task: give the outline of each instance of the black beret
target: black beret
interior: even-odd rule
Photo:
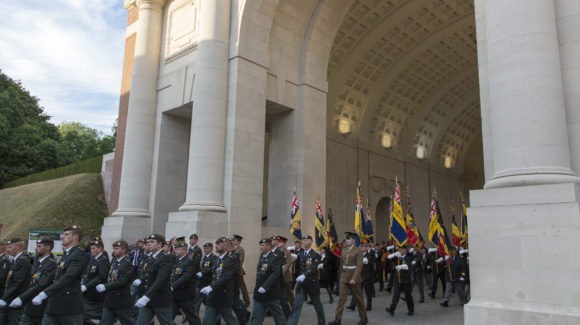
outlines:
[[[150,240],[155,240],[159,242],[163,242],[164,244],[165,240],[165,237],[163,235],[157,234],[152,234],[147,238]]]
[[[354,240],[357,236],[357,234],[353,232],[345,232],[345,238],[348,239],[353,238]]]
[[[205,248],[213,248],[213,244],[209,242],[206,243],[202,246]]]
[[[271,246],[272,242],[271,238],[265,238],[259,241],[261,242],[258,243],[263,244],[270,244]]]
[[[312,240],[313,239],[312,236],[308,235],[304,235],[302,239],[303,240],[308,239]]]

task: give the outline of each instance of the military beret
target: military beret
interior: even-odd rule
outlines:
[[[258,243],[263,244],[270,244],[271,246],[272,242],[271,238],[265,238],[259,241],[261,242]]]
[[[196,238],[197,240],[198,236],[197,234],[193,234],[189,236],[189,239]]]
[[[79,226],[75,225],[69,225],[71,226],[67,226],[63,231],[68,231],[72,230],[79,231],[81,230]]]
[[[156,240],[156,241],[164,243],[165,241],[165,237],[163,235],[157,234],[152,234],[147,238],[150,240]]]
[[[270,237],[270,240],[275,241],[277,241],[279,237],[280,236],[275,235],[275,236]]]
[[[350,238],[355,239],[357,236],[357,234],[353,232],[345,232],[345,238],[348,239],[352,239]]]
[[[54,247],[54,243],[53,239],[52,239],[48,237],[42,237],[36,240],[36,244],[48,245],[52,247]]]
[[[227,242],[227,238],[222,236],[223,237],[219,237],[216,241],[215,243],[217,244]]]
[[[119,247],[123,248],[128,249],[128,243],[126,241],[122,240],[117,240],[119,241],[115,241],[112,245],[112,247]]]
[[[24,239],[20,237],[15,237],[8,240],[7,245],[10,245],[16,243],[25,241],[24,240]]]
[[[213,248],[213,244],[210,242],[208,242],[204,244],[203,247],[206,248]]]
[[[175,245],[176,248],[179,247],[187,248],[188,246],[186,242],[182,241],[178,241]]]
[[[288,239],[282,236],[277,236],[277,240],[281,242],[285,243],[289,240]]]
[[[103,243],[101,239],[100,241],[100,238],[94,238],[89,242],[89,246],[92,246],[103,247]]]
[[[179,242],[185,242],[185,237],[184,236],[176,238],[176,241]]]
[[[313,239],[312,236],[308,235],[304,235],[302,238],[302,240],[308,239],[312,240]]]
[[[164,241],[164,245],[171,246],[172,246],[172,245],[171,241]]]
[[[455,246],[451,246],[450,249],[451,250],[457,250],[459,249]]]
[[[239,235],[233,234],[232,236],[233,240],[241,241],[243,238],[243,237]]]
[[[302,243],[302,241],[298,239],[294,241],[296,242],[294,243]]]

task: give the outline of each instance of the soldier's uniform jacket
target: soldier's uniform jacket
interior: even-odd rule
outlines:
[[[414,265],[412,264],[414,257],[408,254],[403,257],[393,258],[393,264],[395,268],[394,271],[395,272],[394,279],[400,284],[412,284],[413,267]],[[402,270],[397,271],[396,268],[397,265],[407,264],[408,268],[407,270],[400,269]]]
[[[183,300],[193,300],[195,296],[195,292],[193,283],[192,278],[195,276],[193,262],[189,256],[186,255],[181,258],[176,260],[172,268],[171,279],[171,287],[173,294],[173,299],[178,301]]]
[[[234,270],[233,274],[234,282],[234,296],[239,296],[240,292],[240,284],[242,275],[241,274],[242,270],[241,266],[240,257],[234,250],[228,253],[228,255],[233,259],[234,263]]]
[[[276,248],[271,251],[271,252],[278,260],[277,264],[279,265],[280,270],[278,279],[280,284],[281,291],[283,294],[284,290],[285,277],[284,275],[283,268],[286,262],[286,257],[285,253],[281,250],[277,248]],[[299,270],[297,270],[296,275],[297,275]]]
[[[235,268],[239,268],[238,264],[236,263],[235,258],[231,257],[227,252],[222,257],[218,257],[212,269],[212,280],[210,285],[212,289],[208,296],[207,304],[213,307],[232,307],[234,303],[234,276]]]
[[[196,245],[197,246],[190,247],[187,254],[190,258],[192,261],[194,270],[194,274],[198,273],[201,269],[201,265],[200,265],[202,260],[203,254],[202,250]],[[196,283],[198,282],[198,278],[196,277],[197,276],[193,277],[193,282]]]
[[[300,271],[300,261],[298,258],[295,262],[294,260],[292,272],[294,279],[297,277]],[[295,254],[299,255],[304,253],[304,249],[302,248],[295,250],[294,251]]]
[[[281,269],[279,257],[275,255],[270,251],[266,257],[263,253],[260,257],[257,265],[256,282],[254,293],[254,299],[258,301],[271,301],[280,299],[282,293],[279,280]],[[267,291],[262,294],[257,291],[261,287]]]
[[[14,260],[9,269],[6,281],[6,285],[4,294],[1,299],[8,303],[8,304],[14,299],[27,290],[29,286],[30,273],[31,267],[29,255],[22,253]]]
[[[432,271],[436,272],[437,274],[445,271],[445,265],[446,263],[444,259],[442,262],[436,262],[436,260],[440,257],[438,252],[433,252],[435,253],[430,253],[432,254],[431,259],[432,257]]]
[[[86,265],[86,257],[84,251],[76,245],[67,250],[57,265],[54,281],[48,288],[42,291],[48,296],[48,300],[46,308],[46,313],[55,315],[82,314],[83,310],[83,295],[81,291],[81,280],[83,271]]]
[[[361,276],[362,272],[363,258],[361,250],[353,244],[350,248],[345,245],[342,249],[341,254],[341,272],[340,283],[347,283],[351,280],[355,280],[356,283],[362,283],[362,278]]]
[[[137,271],[137,279],[141,280],[141,285],[137,287],[137,293],[139,297],[143,296],[144,292],[145,285],[149,278],[147,274],[149,270],[150,260],[151,262],[152,255],[153,254],[149,253],[143,256],[139,261],[139,265]]]
[[[87,266],[83,274],[81,284],[86,286],[85,299],[92,301],[103,301],[105,297],[105,293],[99,293],[96,289],[97,284],[103,284],[107,282],[108,273],[110,268],[110,264],[108,259],[103,253],[95,257],[91,257]]]
[[[110,309],[121,309],[130,307],[133,305],[133,301],[130,288],[134,272],[134,268],[131,262],[127,256],[125,256],[119,259],[114,259],[111,264],[107,277],[106,283],[104,284],[106,289],[105,293],[105,297],[103,302],[103,306]]]
[[[308,252],[304,252],[297,257],[300,261],[300,271],[298,275],[305,275],[305,280],[301,283],[297,283],[297,290],[303,290],[308,295],[313,296],[320,295],[320,288],[318,278],[318,265],[322,263],[322,259],[320,255],[311,248]]]
[[[241,276],[245,275],[245,272],[243,268],[243,264],[245,259],[245,251],[243,247],[239,246],[238,246],[234,248],[233,252],[234,252],[238,255],[239,259],[240,267],[240,274]]]
[[[294,260],[292,256],[292,253],[288,251],[280,251],[281,255],[282,253],[284,257],[284,262],[282,270],[283,276],[285,282],[291,282],[294,280],[292,272],[291,271],[293,263],[294,265]],[[297,273],[300,274],[300,272]]]
[[[425,273],[431,273],[432,269],[432,260],[431,256],[427,253],[423,254],[419,253],[416,256],[415,272],[418,274]]]
[[[362,270],[362,278],[365,280],[369,280],[374,279],[375,275],[374,276],[375,268],[375,256],[373,252],[369,249],[366,253],[362,253],[364,258],[366,257],[368,261],[367,265],[363,263]]]
[[[171,269],[173,265],[171,257],[165,254],[161,250],[156,253],[151,255],[149,264],[145,273],[146,280],[144,284],[144,295],[151,299],[147,306],[151,308],[155,308],[168,307],[172,306],[172,296],[170,288],[170,283]]]
[[[4,295],[6,280],[11,264],[10,258],[5,254],[1,254],[0,257],[0,297]]]
[[[454,256],[456,257],[451,256],[449,260],[449,264],[445,268],[445,282],[465,282],[467,274],[467,266],[465,260],[459,256]],[[463,280],[460,279],[463,278]]]
[[[374,256],[374,267],[375,273],[379,273],[381,272],[383,268],[381,259],[382,255],[382,253],[381,252],[374,249],[372,249],[372,252]],[[371,252],[370,248],[369,251],[370,252]]]
[[[209,285],[212,281],[212,269],[213,267],[217,262],[218,257],[212,253],[211,253],[207,255],[204,255],[202,260],[201,263],[201,270],[202,276],[199,283],[199,288],[202,288]]]
[[[24,312],[27,315],[33,317],[41,317],[44,313],[46,305],[46,301],[39,305],[34,305],[30,303],[33,298],[41,292],[53,282],[57,265],[55,259],[50,254],[41,260],[37,259],[34,262],[31,268],[29,286],[28,290],[27,290],[18,296],[22,301],[23,305],[26,305]]]

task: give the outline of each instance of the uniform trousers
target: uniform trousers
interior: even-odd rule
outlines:
[[[35,317],[26,315],[27,314],[23,314],[21,319],[19,323],[17,324],[22,325],[41,325],[42,323],[42,316]]]
[[[95,319],[101,319],[101,317],[103,309],[103,302],[101,301],[94,301],[86,299],[84,299],[83,314],[83,323],[86,324],[93,324],[95,323],[90,320]]]
[[[433,280],[431,292],[433,296],[436,294],[438,284],[437,283],[439,280],[441,283],[441,285],[443,293],[444,293],[446,287],[445,280],[444,272],[433,272]]]
[[[208,295],[202,294],[200,292],[200,288],[198,287],[196,287],[195,292],[195,296],[193,304],[193,309],[195,314],[199,317],[199,312],[202,301],[205,305],[205,300],[207,296]]]
[[[286,298],[286,291],[284,287],[283,285],[282,288],[282,293],[280,299],[280,305],[286,320],[289,316],[291,312],[291,308],[287,299]]]
[[[340,282],[339,295],[339,300],[338,305],[336,310],[335,319],[341,319],[346,302],[348,296],[349,290],[351,291],[357,307],[358,307],[358,312],[361,319],[366,319],[367,315],[361,290],[361,283],[356,283],[351,285],[349,282]]]
[[[103,310],[101,320],[99,325],[112,325],[118,320],[121,325],[135,325],[135,320],[131,317],[132,307],[122,308],[110,308],[104,307]]]
[[[279,300],[260,301],[254,300],[253,304],[253,309],[250,320],[250,325],[262,325],[265,315],[267,309],[272,316],[274,320],[276,325],[286,325],[287,321],[282,311]]]
[[[246,305],[245,304],[239,297],[240,296],[234,296],[234,304],[232,307],[233,311],[237,318],[240,325],[245,325],[247,324],[249,320],[249,316],[250,312],[246,309]]]
[[[426,278],[426,274],[423,272],[415,272],[415,282],[416,282],[418,286],[419,296],[420,300],[424,300],[424,287]]]
[[[139,315],[136,322],[136,325],[149,325],[151,321],[156,316],[159,321],[161,325],[173,325],[172,318],[172,306],[166,307],[157,307],[153,308],[145,306],[145,307],[139,309]]]
[[[83,323],[83,315],[81,314],[54,315],[45,313],[42,320],[42,325],[78,325]]]
[[[193,298],[188,300],[174,300],[172,310],[172,319],[174,320],[178,313],[178,310],[181,309],[185,315],[190,325],[197,325],[201,324],[199,316],[194,311],[194,302]]]
[[[361,286],[362,290],[364,290],[366,297],[366,301],[367,301],[366,305],[366,309],[368,310],[372,309],[372,295],[373,291],[374,283],[372,279],[364,279],[362,284]],[[355,308],[355,303],[354,294],[351,299],[350,306],[348,307],[352,308]]]
[[[285,281],[284,284],[284,290],[286,301],[288,302],[290,309],[293,308],[294,304],[294,296],[292,286],[292,281]]]
[[[463,282],[459,281],[454,281],[456,282],[446,282],[446,284],[444,296],[443,300],[444,302],[448,302],[450,298],[452,291],[453,288],[457,294],[460,301],[461,305],[464,305],[466,303],[465,292],[465,285]]]
[[[294,303],[294,307],[288,320],[288,325],[297,325],[306,296],[299,283],[296,290],[296,298]],[[320,295],[310,295],[311,300],[317,314],[318,325],[325,325],[326,323],[325,319],[324,308],[320,299]]]
[[[244,302],[246,306],[250,305],[250,300],[248,292],[244,279],[243,275],[240,275],[240,291],[242,295],[243,301]]]
[[[202,325],[215,325],[217,321],[221,318],[223,318],[227,325],[239,325],[238,320],[234,316],[231,307],[214,307],[207,304],[206,306],[203,320]]]
[[[413,314],[414,310],[414,304],[411,292],[412,290],[412,283],[405,284],[401,284],[395,281],[393,287],[394,291],[392,301],[390,307],[390,309],[394,311],[399,301],[401,292],[405,293],[405,299],[407,306],[408,311]]]
[[[23,311],[23,307],[19,308],[10,308],[6,306],[7,307],[4,307],[0,308],[0,324],[13,325],[18,325],[21,319]]]

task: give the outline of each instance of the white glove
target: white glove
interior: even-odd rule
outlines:
[[[436,260],[437,263],[441,263],[443,260],[443,258],[441,257]]]
[[[458,252],[461,254],[465,254],[469,252],[469,250],[467,249],[462,249]]]
[[[202,273],[201,272],[197,272],[196,275],[199,279],[200,278],[202,277]]]
[[[429,248],[428,251],[428,253],[432,253],[437,252],[438,249],[436,248]]]
[[[139,279],[137,279],[133,281],[132,285],[136,287],[140,286],[141,282],[141,280]]]
[[[400,271],[401,269],[401,265],[396,265],[398,266],[395,266],[396,271]]]
[[[145,307],[150,300],[151,299],[146,296],[144,296],[137,300],[137,303],[136,301],[135,305],[137,308],[141,308]]]
[[[305,275],[300,275],[296,278],[296,282],[302,283],[305,279]]]
[[[431,269],[431,266],[429,265],[427,265],[426,269]]]
[[[388,250],[393,250],[394,249],[394,245],[390,245],[392,246],[388,246],[387,249]]]
[[[400,264],[402,265],[398,265],[400,266],[400,270],[408,270],[408,265],[406,264]]]
[[[44,300],[48,297],[47,296],[44,292],[40,292],[37,296],[32,299],[33,306],[34,305],[38,305],[42,304],[43,300]]]
[[[0,299],[0,307],[6,307],[7,305],[7,304],[4,300]]]
[[[18,297],[13,300],[12,301],[9,306],[11,308],[18,308],[22,306],[22,300]]]
[[[464,277],[460,277],[460,281],[465,281]]]
[[[96,290],[100,293],[104,292],[105,290],[106,292],[106,288],[104,284],[100,284],[96,286]]]
[[[365,256],[363,259],[363,264],[368,264],[368,260]]]
[[[319,269],[323,269],[324,266],[321,262],[320,265],[319,263],[317,269],[321,270]]]
[[[415,250],[411,247],[409,250],[410,253],[413,253],[414,251]]]
[[[450,259],[448,255],[446,255],[445,258],[446,261]]]
[[[292,253],[291,255],[293,260],[297,260],[297,254]]]
[[[83,293],[87,291],[87,289],[85,285],[81,285],[81,290]]]
[[[263,287],[261,287],[258,289],[258,293],[264,294],[266,291]]]
[[[399,251],[397,251],[397,252],[393,254],[397,257],[401,257],[401,255]]]
[[[291,246],[287,247],[287,249],[288,251],[295,250],[295,246]]]
[[[203,288],[200,291],[200,293],[207,295],[214,290],[212,288],[211,286],[207,286]]]
[[[413,265],[417,264],[416,263],[416,261],[414,260],[410,263]]]
[[[396,255],[393,253],[394,254],[389,254],[387,258],[389,259],[393,259]]]

